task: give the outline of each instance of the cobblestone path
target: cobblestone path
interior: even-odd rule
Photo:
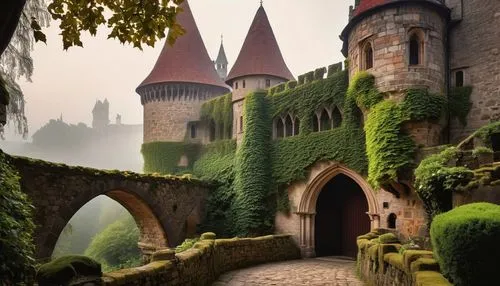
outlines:
[[[260,265],[258,266],[237,270],[223,274],[219,278],[212,286],[241,286],[274,285],[327,285],[350,286],[360,286],[364,285],[355,275],[355,261],[332,258],[315,258],[313,259],[308,259],[288,261]]]

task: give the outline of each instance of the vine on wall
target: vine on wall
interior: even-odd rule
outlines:
[[[456,117],[462,125],[466,126],[467,122],[467,117],[472,107],[472,102],[469,100],[473,90],[471,86],[467,86],[465,87],[454,87],[450,89],[449,96],[449,107],[450,115],[452,118]]]
[[[198,156],[200,147],[199,145],[182,142],[152,142],[152,143],[143,143],[141,150],[144,160],[144,172],[147,173],[176,174],[191,170],[194,162]],[[188,166],[179,166],[182,156],[186,156],[188,162]]]
[[[216,125],[216,129],[217,139],[224,139],[231,138],[232,130],[233,115],[232,104],[232,94],[228,92],[228,94],[221,96],[215,98],[203,104],[200,113],[201,120],[208,122],[212,119]]]

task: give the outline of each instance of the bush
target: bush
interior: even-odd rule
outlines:
[[[32,219],[33,207],[30,203],[28,197],[21,190],[17,173],[11,168],[7,162],[6,157],[0,149],[0,281],[8,285],[17,285],[23,282],[28,282],[33,278],[34,270],[34,246],[32,237],[34,230],[34,225]]]
[[[379,239],[380,243],[385,244],[397,243],[401,242],[399,240],[394,233],[387,233],[379,236]]]
[[[500,206],[488,203],[475,203],[456,208],[446,213],[441,214],[435,217],[431,227],[431,237],[435,255],[439,263],[444,275],[448,277],[456,286],[469,285],[498,285],[498,266],[497,261],[500,256]]]
[[[65,256],[56,259],[49,263],[42,265],[39,269],[37,275],[37,280],[40,286],[59,285],[66,285],[74,278],[78,276],[93,276],[100,277],[102,273],[100,264],[90,258],[83,256]]]
[[[195,238],[191,239],[187,238],[189,239],[185,239],[180,245],[176,246],[175,251],[176,253],[180,253],[192,248],[200,239],[199,238]]]

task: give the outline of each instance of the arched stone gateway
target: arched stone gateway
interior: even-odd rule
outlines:
[[[300,224],[299,243],[304,257],[313,257],[317,255],[333,255],[352,256],[353,249],[351,244],[355,243],[355,236],[380,226],[379,208],[374,192],[362,176],[340,164],[333,164],[323,170],[309,181],[299,203],[297,214],[300,218]],[[325,229],[327,223],[331,225],[332,229]],[[319,251],[324,253],[316,253],[316,247],[320,247]],[[320,194],[323,201],[319,202]]]
[[[203,219],[204,207],[210,186],[198,180],[142,175],[133,173],[113,171],[104,171],[88,168],[74,167],[18,157],[9,158],[19,172],[22,191],[27,194],[35,208],[34,220],[36,227],[34,238],[36,249],[36,258],[43,259],[50,257],[60,234],[73,215],[88,202],[100,195],[105,195],[113,199],[125,207],[134,218],[140,231],[140,240],[139,245],[144,255],[149,256],[153,251],[166,247],[173,247],[182,242],[186,236],[187,230],[193,227],[189,225],[191,221],[199,222]]]

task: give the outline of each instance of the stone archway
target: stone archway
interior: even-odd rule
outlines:
[[[379,209],[375,195],[372,189],[362,176],[346,167],[339,164],[333,164],[326,168],[313,178],[307,186],[301,198],[297,213],[300,218],[300,230],[299,241],[303,257],[316,257],[315,246],[315,222],[316,210],[318,198],[325,185],[338,175],[343,175],[349,178],[361,188],[368,205],[368,210],[367,214],[370,220],[370,229],[374,229],[380,227],[380,222]]]

